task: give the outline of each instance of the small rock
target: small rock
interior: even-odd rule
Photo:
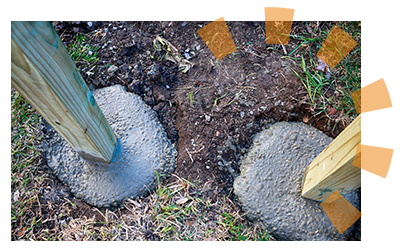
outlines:
[[[210,122],[211,121],[211,117],[209,115],[205,115],[205,118],[207,122]]]
[[[211,221],[208,222],[208,228],[215,228],[217,226],[216,222],[211,220]]]
[[[282,102],[279,100],[277,102],[276,101],[274,105],[277,106]]]
[[[166,100],[166,98],[164,94],[159,93],[156,98],[156,101],[160,101],[165,102]]]
[[[114,74],[118,69],[118,67],[114,65],[112,65],[107,69],[109,70],[107,70],[109,74]]]
[[[184,55],[187,60],[190,60],[192,58],[189,53],[185,52]]]
[[[138,80],[133,80],[131,84],[128,85],[128,91],[131,92],[132,92],[136,94],[140,94],[141,92],[139,86],[140,85],[140,81]]]

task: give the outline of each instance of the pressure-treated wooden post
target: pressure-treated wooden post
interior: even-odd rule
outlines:
[[[11,22],[11,83],[59,134],[70,143],[81,156],[86,160],[110,163],[112,158],[117,139],[87,86],[81,76],[62,42],[50,22]]]
[[[354,159],[356,154],[357,145],[361,143],[361,115],[360,115],[336,138],[335,138],[327,148],[320,153],[305,170],[302,188],[302,196],[308,198],[319,201],[323,201],[328,197],[336,190],[343,195],[348,193],[361,186],[361,169],[352,165]]]

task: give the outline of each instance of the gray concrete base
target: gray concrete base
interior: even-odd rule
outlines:
[[[155,187],[157,183],[157,176],[163,176],[173,172],[177,153],[160,124],[154,111],[143,102],[141,98],[132,93],[126,92],[121,85],[96,90],[93,94],[98,104],[118,138],[118,142],[112,162],[106,165],[86,161],[63,139],[53,130],[51,138],[48,142],[47,159],[48,165],[54,172],[59,179],[70,187],[72,193],[77,197],[96,207],[105,207],[116,206],[128,198],[134,198],[148,195]]]
[[[241,162],[241,173],[234,182],[234,192],[249,218],[254,221],[258,221],[276,238],[280,240],[346,240],[355,228],[354,225],[343,233],[339,234],[321,207],[319,202],[301,197],[301,184],[305,169],[311,162],[332,140],[327,136],[314,128],[301,123],[280,122],[259,133],[254,137],[253,144],[245,158]],[[361,209],[360,195],[356,190],[344,197],[358,209]]]

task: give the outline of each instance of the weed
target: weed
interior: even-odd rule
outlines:
[[[153,41],[153,46],[154,50],[159,51],[165,51],[164,55],[163,53],[163,59],[165,56],[165,60],[167,60],[172,62],[178,65],[179,70],[185,73],[194,65],[193,63],[183,58],[178,49],[175,48],[170,42],[163,38],[159,36],[157,36]]]
[[[193,92],[190,92],[189,97],[190,101],[190,105],[193,106],[194,101],[193,96]]]
[[[37,174],[38,154],[31,153],[35,150],[33,139],[41,136],[29,136],[34,131],[39,131],[39,117],[16,91],[12,89],[12,187],[12,207],[11,215],[12,239],[59,240],[146,240],[146,232],[150,229],[156,237],[162,240],[184,240],[188,241],[209,239],[216,240],[258,240],[268,234],[264,231],[239,218],[239,211],[226,199],[213,201],[202,199],[203,191],[195,183],[173,175],[168,185],[163,185],[161,180],[164,176],[156,172],[156,191],[149,196],[146,201],[139,199],[126,201],[121,208],[113,211],[94,209],[103,217],[103,221],[97,221],[93,218],[72,218],[71,209],[77,208],[76,202],[65,198],[64,204],[58,209],[59,213],[53,218],[43,218],[41,214],[33,211],[33,206],[37,200],[39,187],[45,178],[33,177]],[[53,220],[56,226],[51,229],[41,226]],[[215,218],[211,218],[207,215],[211,210],[216,214]],[[69,222],[64,221],[66,217],[70,218]],[[36,155],[37,158],[32,159],[31,155]]]
[[[305,75],[305,78],[301,77],[296,71],[292,69],[295,75],[300,79],[307,91],[312,105],[315,105],[316,100],[314,99],[319,98],[323,98],[323,96],[322,89],[325,84],[327,84],[327,79],[324,78],[320,73],[313,69],[313,67],[307,67],[303,56],[301,66]],[[314,62],[312,61],[310,62],[314,65],[311,66],[316,66]],[[309,72],[309,69],[313,70],[311,71],[313,72]]]
[[[74,61],[76,63],[82,64],[89,69],[87,72],[91,72],[94,68],[95,64],[98,60],[97,56],[98,54],[98,49],[100,49],[100,46],[95,47],[91,45],[90,44],[90,40],[86,35],[79,33],[78,33],[74,41],[67,46],[67,50]],[[80,66],[78,66],[78,69],[80,69]]]
[[[332,120],[332,115],[329,115],[329,109],[333,109],[339,111],[334,120],[335,126],[340,120],[346,126],[349,120],[354,119],[357,115],[351,96],[351,93],[355,91],[361,87],[361,31],[359,22],[337,22],[336,25],[342,29],[355,39],[359,43],[334,69],[330,69],[331,74],[328,79],[324,72],[316,70],[318,59],[316,56],[317,52],[328,35],[330,30],[334,24],[330,22],[325,22],[323,26],[317,22],[312,31],[316,33],[314,37],[308,37],[304,31],[304,36],[292,36],[290,37],[301,42],[286,56],[300,63],[301,73],[292,69],[294,75],[296,75],[301,81],[308,93],[308,103],[315,117],[321,115],[328,117]],[[328,96],[327,94],[328,90],[332,93]]]

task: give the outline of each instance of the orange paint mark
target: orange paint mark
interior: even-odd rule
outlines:
[[[202,28],[197,32],[217,59],[220,60],[227,55],[237,50],[228,28],[223,17],[222,17],[210,23]]]
[[[317,57],[329,65],[330,68],[334,68],[357,44],[357,42],[349,35],[344,31],[338,27],[334,26],[325,40],[317,54]]]
[[[381,80],[376,81],[352,93],[351,96],[355,105],[357,113],[363,113],[377,110],[392,107],[391,99],[387,88],[385,83],[383,79],[379,79]],[[364,101],[361,103],[361,96]]]
[[[214,19],[214,22],[218,21],[225,22],[225,17],[223,16],[221,17],[216,18],[218,19]]]
[[[340,234],[344,232],[358,220],[362,215],[362,213],[343,197],[339,192],[335,190],[326,200],[321,203],[321,206],[326,214],[328,216],[332,223]]]
[[[390,167],[391,161],[393,154],[393,149],[382,148],[378,147],[363,145],[359,144],[357,145],[356,154],[354,158],[352,165],[377,175],[381,177],[386,178]]]
[[[361,112],[361,89],[358,89],[358,90],[351,93],[351,97],[355,106],[356,111],[359,115]]]
[[[265,16],[266,38],[266,44],[279,44],[286,45],[288,44],[294,13],[294,9],[279,8],[273,7],[265,7]]]
[[[294,12],[296,10],[292,9],[276,7],[265,7],[265,21],[291,21],[293,20]]]

